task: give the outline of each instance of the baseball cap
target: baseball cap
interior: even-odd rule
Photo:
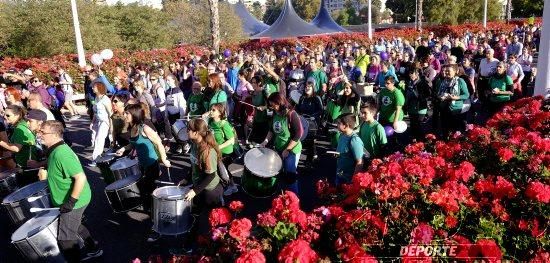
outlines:
[[[47,119],[47,115],[44,111],[40,110],[29,110],[27,114],[27,119],[31,119],[41,121],[46,121]]]

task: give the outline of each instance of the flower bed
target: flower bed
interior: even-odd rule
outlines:
[[[381,259],[400,258],[405,262],[436,262],[445,259],[469,262],[482,258],[490,262],[506,259],[536,262],[550,262],[550,234],[548,230],[550,219],[550,112],[543,108],[542,97],[521,99],[507,106],[490,120],[486,127],[469,126],[465,134],[456,133],[449,141],[438,140],[432,135],[428,135],[425,142],[414,143],[406,147],[403,153],[396,153],[382,160],[374,160],[367,171],[354,175],[352,184],[336,189],[325,181],[318,181],[316,189],[323,205],[308,213],[301,210],[298,197],[291,192],[286,192],[273,200],[271,208],[253,218],[235,217],[244,205],[236,200],[228,208],[215,209],[210,216],[212,234],[197,260],[204,262],[263,262],[267,261],[290,262],[316,262],[325,260],[348,262],[374,262]]]
[[[158,49],[147,51],[143,51],[131,52],[123,50],[114,50],[114,59],[104,62],[102,69],[110,76],[114,75],[116,66],[140,63],[144,63],[149,64],[156,61],[166,64],[176,61],[181,57],[187,56],[191,54],[197,55],[201,55],[206,53],[208,49],[204,47],[186,45],[170,49]],[[8,57],[4,58],[0,67],[0,73],[14,67],[20,70],[31,68],[35,74],[42,78],[51,79],[52,68],[57,65],[65,68],[68,73],[73,76],[80,76],[80,70],[77,64],[77,56],[74,54],[69,54],[43,58],[31,58],[27,59]],[[324,35],[304,38],[300,41],[310,46],[329,43],[331,42],[336,43],[351,40],[361,43],[370,43],[367,33],[343,33],[341,34]],[[289,38],[291,39],[273,40],[266,40],[266,39],[246,41],[242,43],[232,44],[223,44],[224,49],[228,48],[232,50],[244,49],[247,50],[257,50],[262,48],[295,46],[297,38]],[[481,24],[464,24],[460,25],[450,26],[445,25],[439,26],[433,26],[425,28],[424,35],[431,30],[440,36],[449,34],[454,36],[462,35],[468,30],[475,33],[480,32],[484,30]],[[412,28],[407,28],[403,29],[383,29],[377,30],[374,34],[375,38],[382,37],[389,39],[395,36],[401,37],[404,39],[412,39],[422,35],[421,33]],[[499,21],[488,22],[487,27],[490,30],[510,32],[516,24],[521,25],[526,21],[514,21],[509,24]],[[87,56],[88,62],[93,53],[89,53]],[[539,24],[542,20],[538,17],[536,21]]]

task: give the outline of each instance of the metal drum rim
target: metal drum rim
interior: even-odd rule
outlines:
[[[169,188],[183,188],[187,189],[187,193],[189,191],[191,187],[189,186],[163,186],[165,187],[160,187],[155,189],[152,193],[151,195],[154,199],[161,200],[174,201],[183,200],[185,197],[185,195],[180,196],[182,197],[171,198],[158,196],[156,193],[157,193],[161,190]],[[187,202],[191,203],[191,201],[184,201]]]
[[[246,169],[254,175],[261,178],[270,178],[278,175],[279,173],[282,168],[282,161],[277,152],[271,149],[264,147],[258,147],[250,150],[245,154],[244,159],[244,165],[245,169]],[[246,164],[248,159],[247,156],[250,152],[251,151],[252,151],[256,149],[260,151],[261,151],[265,149],[266,150],[274,153],[278,158],[278,163],[280,163],[279,167],[280,166],[279,170],[275,172],[275,171],[268,173],[268,175],[260,175],[248,168]]]
[[[136,165],[137,164],[139,164],[139,161],[136,159],[132,159],[127,157],[123,157],[118,159],[115,162],[109,166],[110,169],[114,171],[125,169],[129,168]],[[129,160],[130,161],[130,165],[125,167],[117,167],[113,168],[116,164],[120,162],[125,161],[125,160]]]
[[[59,218],[59,211],[57,210],[48,210],[46,211],[42,211],[38,213],[33,217],[29,219],[24,223],[20,226],[19,226],[15,232],[13,232],[10,238],[12,243],[18,242],[29,239],[31,237],[41,232],[49,226],[53,222]],[[15,235],[21,229],[28,224],[30,225],[31,220],[35,220],[39,217],[43,217],[41,216],[52,216],[53,219],[46,224],[41,225],[37,231],[35,232],[30,236],[27,234],[24,238],[15,240],[13,240]]]
[[[7,204],[11,204],[19,202],[29,197],[34,196],[38,193],[48,189],[48,185],[46,181],[47,180],[45,180],[41,181],[35,182],[18,189],[15,191],[6,196],[2,201],[3,206],[4,205]],[[44,188],[43,188],[38,191],[34,193],[29,196],[24,197],[20,199],[9,202],[6,201],[7,198],[25,189],[38,184],[38,183],[43,184],[44,184]]]

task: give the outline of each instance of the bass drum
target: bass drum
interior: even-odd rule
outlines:
[[[42,181],[36,182],[21,188],[3,199],[2,205],[7,212],[14,225],[21,225],[36,214],[30,213],[30,208],[48,208],[52,207],[46,180]]]
[[[190,191],[190,187],[167,186],[165,187],[158,188],[152,192],[153,202],[153,212],[152,216],[153,226],[153,230],[158,233],[164,235],[178,235],[188,232],[191,228],[193,224],[193,219],[191,212],[192,202],[184,200],[185,195]]]
[[[107,185],[112,183],[116,180],[115,179],[114,175],[110,167],[115,162],[117,157],[112,153],[104,153],[104,154],[97,158],[96,162],[104,181]]]
[[[132,175],[117,181],[109,185],[105,189],[105,193],[110,204],[114,212],[118,213],[125,212],[129,211],[138,207],[142,205],[142,200],[141,196],[140,191],[137,184],[141,179],[141,175]]]
[[[282,166],[282,160],[278,154],[273,150],[266,148],[254,148],[245,153],[244,162],[245,169],[241,178],[241,184],[244,191],[250,196],[258,198],[263,198],[272,196],[277,191],[277,176],[281,170]]]
[[[4,197],[12,193],[16,190],[18,189],[16,178],[17,170],[13,169],[12,170],[2,171],[0,174],[0,197]]]
[[[114,162],[110,167],[110,169],[112,172],[114,179],[113,181],[120,180],[129,176],[134,175],[141,175],[138,159],[132,159],[127,157],[123,157]]]
[[[172,126],[172,130],[173,132],[175,137],[180,141],[188,141],[189,139],[187,131],[187,121],[183,120],[177,120]]]

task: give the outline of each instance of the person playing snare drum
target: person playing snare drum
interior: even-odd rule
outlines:
[[[91,200],[91,190],[79,159],[72,149],[62,140],[64,128],[62,122],[50,120],[43,123],[37,133],[43,144],[48,150],[47,180],[51,195],[51,201],[54,207],[59,207],[60,214],[57,239],[61,251],[68,262],[80,262],[81,259],[80,254],[79,239],[83,238],[87,251],[85,258],[97,257],[101,256],[103,252],[98,246],[96,241],[92,238],[88,230],[81,222],[83,214]]]
[[[299,116],[294,110],[290,110],[286,98],[278,92],[273,92],[268,99],[269,106],[274,112],[274,114],[271,125],[271,129],[268,133],[265,139],[261,144],[262,148],[266,146],[273,137],[274,141],[274,148],[281,156],[283,160],[283,166],[284,172],[281,178],[285,188],[298,194],[297,172],[298,162],[299,162],[302,146],[300,139],[303,133],[303,128]]]

